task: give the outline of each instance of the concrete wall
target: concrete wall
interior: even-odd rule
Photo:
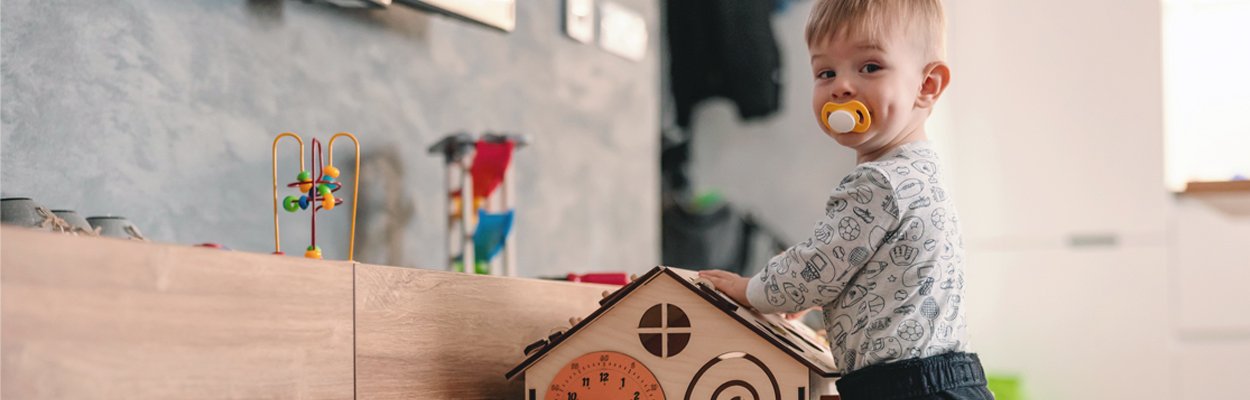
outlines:
[[[654,0],[617,0],[647,17],[651,41],[645,61],[636,63],[572,41],[561,33],[561,0],[518,1],[518,29],[510,35],[399,6],[377,11],[351,10],[304,2],[273,0],[141,0],[69,1],[3,0],[2,182],[4,196],[29,196],[51,208],[73,208],[85,215],[126,215],[155,240],[182,243],[218,242],[243,251],[272,252],[270,142],[284,130],[324,140],[337,131],[357,133],[366,151],[357,260],[395,265],[437,267],[445,265],[443,171],[441,160],[425,154],[425,148],[449,132],[497,130],[530,134],[536,143],[516,156],[520,273],[531,276],[598,269],[644,271],[658,261],[659,6]],[[346,258],[347,212],[340,208],[321,216],[318,240],[329,258]],[[283,248],[300,254],[308,239],[306,215],[283,217]],[[294,150],[289,144],[282,151],[280,182],[293,179]],[[351,145],[340,145],[336,163],[350,163]]]

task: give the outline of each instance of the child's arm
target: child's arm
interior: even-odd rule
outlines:
[[[844,179],[832,193],[827,205],[826,215],[817,223],[812,237],[788,249],[770,260],[766,268],[752,278],[747,278],[723,271],[705,271],[700,274],[711,281],[720,290],[739,302],[765,313],[783,312],[792,313],[833,302],[860,271],[879,273],[884,266],[870,262],[879,247],[894,236],[897,228],[899,212],[892,185],[887,175],[873,167],[860,166]]]

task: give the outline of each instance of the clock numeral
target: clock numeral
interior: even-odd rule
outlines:
[[[567,400],[576,400],[579,398],[578,397],[576,392],[569,392],[567,396]]]
[[[619,388],[624,388],[626,382],[625,378],[621,378],[621,387]]]
[[[609,373],[604,372],[606,373],[600,373],[599,376],[599,382],[602,383],[607,383],[609,380]]]
[[[633,400],[639,400],[640,393],[636,391],[633,394]]]
[[[585,387],[589,387],[590,385],[590,378],[586,377],[583,377],[582,380],[582,386]]]
[[[601,355],[599,359],[600,362],[605,362],[609,361],[610,356],[605,354],[606,355]]]
[[[570,368],[572,370],[578,370],[580,369],[579,364],[580,363],[571,363]]]

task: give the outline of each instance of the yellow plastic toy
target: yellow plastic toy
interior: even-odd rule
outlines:
[[[862,103],[853,99],[852,101],[844,103],[826,103],[822,108],[820,121],[825,128],[840,134],[853,132],[858,133],[866,132],[869,128],[871,124],[871,116],[866,106]]]

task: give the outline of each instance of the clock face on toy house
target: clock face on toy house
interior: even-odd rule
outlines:
[[[510,379],[525,373],[527,400],[582,400],[603,399],[668,400],[681,399],[748,400],[817,399],[830,392],[836,372],[827,350],[810,330],[805,331],[775,316],[764,316],[741,307],[710,287],[694,283],[694,272],[658,267],[601,301],[600,308],[564,333],[531,345],[528,358],[505,376]]]

